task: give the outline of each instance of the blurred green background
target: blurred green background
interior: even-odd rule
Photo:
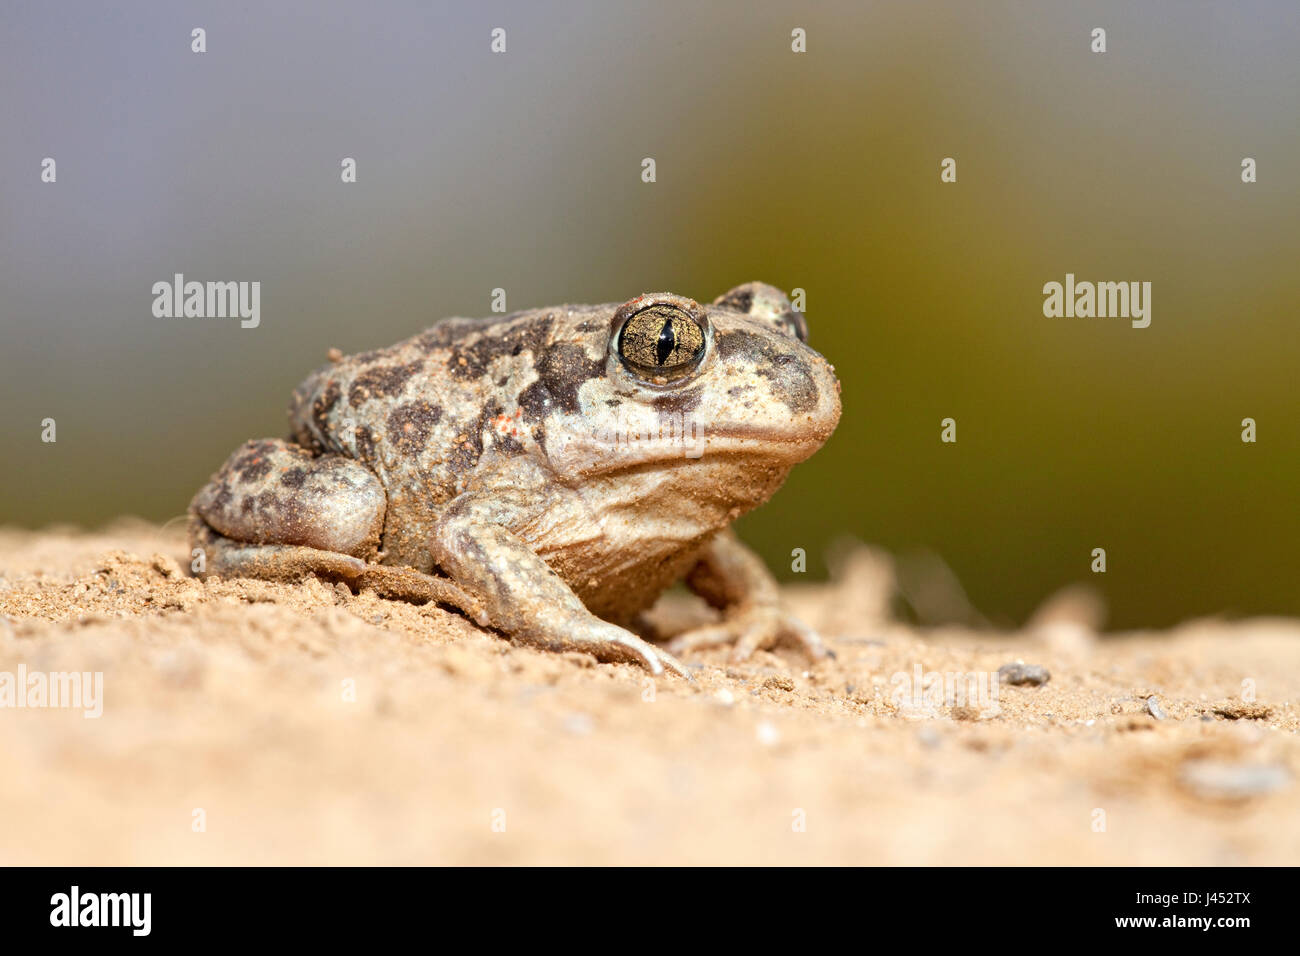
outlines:
[[[1020,622],[1053,590],[1084,579],[1103,590],[1114,627],[1161,626],[1198,614],[1300,613],[1296,472],[1300,461],[1296,314],[1300,219],[1300,7],[1293,3],[949,3],[340,4],[6,3],[0,13],[0,270],[1,524],[101,523],[123,513],[170,519],[240,440],[283,433],[289,392],[333,345],[348,352],[392,343],[447,315],[487,315],[493,287],[506,288],[509,308],[621,300],[662,289],[706,300],[750,278],[805,289],[813,344],[835,364],[843,384],[844,418],[833,440],[739,529],[782,572],[794,546],[809,550],[811,576],[824,575],[827,544],[847,534],[902,554],[922,549],[943,556],[980,610],[998,622]],[[151,285],[177,272],[198,280],[261,280],[263,323],[153,318]],[[1152,326],[1140,331],[1117,319],[1045,319],[1041,286],[1069,272],[1081,279],[1152,282]],[[358,159],[359,183],[339,183],[342,157]],[[939,443],[940,419],[957,419],[958,444]],[[58,160],[58,184],[38,181],[43,156]],[[507,29],[507,54],[489,52],[490,28]],[[1107,548],[1108,573],[1088,572],[1093,547]],[[1108,53],[1090,53],[1090,30],[1107,29]],[[1240,421],[1257,419],[1259,443],[1240,442]],[[1240,182],[1244,156],[1258,160],[1259,182]],[[208,53],[189,52],[194,26],[206,28]],[[957,159],[958,182],[940,183],[942,158]],[[57,444],[39,441],[43,418],[57,419]],[[807,54],[790,52],[792,28],[807,30]],[[658,182],[640,182],[644,156],[656,158]]]

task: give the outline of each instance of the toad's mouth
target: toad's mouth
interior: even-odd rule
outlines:
[[[571,434],[556,442],[548,442],[547,452],[553,467],[562,473],[592,477],[651,468],[671,469],[718,458],[732,460],[751,458],[755,467],[774,466],[788,468],[808,458],[822,446],[829,435],[829,430],[799,431],[768,426],[742,425],[711,426],[689,423],[684,427],[668,427],[638,432]]]

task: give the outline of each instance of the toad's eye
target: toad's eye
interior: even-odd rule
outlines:
[[[706,349],[705,331],[696,319],[683,310],[667,304],[654,304],[632,314],[623,324],[618,337],[617,350],[621,361],[639,376],[651,379],[674,380],[692,372],[703,357]]]

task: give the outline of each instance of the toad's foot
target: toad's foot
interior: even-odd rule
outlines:
[[[554,650],[585,652],[603,662],[623,662],[639,664],[656,676],[668,672],[693,681],[692,676],[688,669],[666,650],[648,643],[625,629],[597,619],[592,620],[559,640],[532,637],[528,634],[515,635],[520,643],[531,644]]]
[[[792,640],[814,661],[833,656],[816,633],[800,620],[782,610],[778,585],[760,559],[727,529],[715,537],[687,578],[688,585],[711,605],[723,611],[722,623],[686,632],[667,644],[670,650],[679,655],[703,647],[733,644],[732,662],[741,662],[750,658],[755,651],[772,647],[783,639]]]
[[[669,642],[668,649],[680,656],[696,649],[732,644],[731,662],[738,663],[748,660],[756,651],[769,649],[784,640],[795,642],[812,660],[821,660],[832,656],[817,633],[803,622],[773,605],[756,605],[740,609],[728,616],[721,624],[704,627],[685,632]]]

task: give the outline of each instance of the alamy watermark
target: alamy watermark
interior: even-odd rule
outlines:
[[[161,281],[154,283],[151,290],[154,297],[152,312],[156,318],[219,318],[238,317],[242,328],[256,328],[260,323],[260,281],[186,281],[182,273],[176,273],[171,281]]]
[[[1074,273],[1066,273],[1064,284],[1051,280],[1043,286],[1044,301],[1043,308],[1044,317],[1110,317],[1130,319],[1133,328],[1147,328],[1151,322],[1151,281],[1107,282],[1075,281]]]
[[[83,893],[78,885],[72,885],[68,893],[56,893],[51,898],[50,925],[56,927],[129,927],[134,936],[148,936],[151,931],[151,893]]]
[[[20,664],[16,672],[0,671],[0,709],[11,708],[19,709],[43,708],[82,709],[84,719],[101,718],[103,711],[103,672],[57,672],[28,671],[25,664]]]
[[[676,454],[689,459],[697,459],[703,456],[706,443],[704,424],[683,412],[662,412],[645,409],[635,409],[628,412],[621,411],[606,422],[593,426],[591,433],[596,442],[607,447],[615,454],[641,455],[648,453],[663,453],[663,457]]]
[[[891,701],[900,708],[918,711],[936,711],[942,708],[969,708],[978,712],[980,716],[992,716],[1000,712],[999,697],[999,675],[988,671],[948,672],[926,671],[917,662],[910,673],[901,670],[891,676]]]

